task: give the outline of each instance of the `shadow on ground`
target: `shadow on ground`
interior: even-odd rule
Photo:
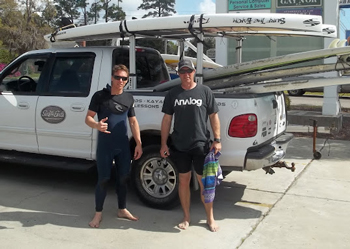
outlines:
[[[0,214],[1,229],[13,229],[9,226],[5,226],[6,222],[20,222],[23,227],[30,227],[51,224],[65,227],[88,228],[88,224],[94,212],[94,193],[95,177],[90,174],[16,165],[7,164],[0,167]],[[140,218],[138,223],[116,218],[117,202],[114,190],[113,182],[111,182],[105,204],[103,222],[100,229],[135,229],[148,231],[174,233],[180,232],[176,226],[182,218],[182,211],[180,205],[170,210],[159,210],[150,208],[141,203],[133,191],[129,191],[128,198],[128,209]],[[235,205],[242,197],[246,186],[230,182],[229,186],[224,184],[220,185],[217,190],[217,196],[214,203],[216,220],[231,219],[248,219],[260,217],[262,212],[256,209]],[[202,226],[205,215],[204,209],[199,197],[199,191],[192,191],[191,212],[191,226]]]

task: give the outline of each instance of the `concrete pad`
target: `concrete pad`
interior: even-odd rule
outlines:
[[[350,202],[350,166],[349,162],[339,162],[335,163],[330,160],[326,161],[321,159],[321,161],[313,161],[303,175],[295,184],[289,192],[291,194],[322,198],[329,200],[334,200],[345,201]]]
[[[312,160],[287,192],[270,211],[253,232],[247,237],[239,248],[266,248],[270,249],[279,248],[349,248],[350,242],[347,231],[350,223],[350,216],[347,214],[350,207],[350,169],[348,149],[350,145],[350,141],[326,141],[320,151],[324,152],[327,147],[331,148],[328,154],[319,160]],[[307,140],[298,138],[296,142],[301,148],[307,141]]]
[[[329,139],[325,140],[323,139],[319,141],[318,142],[319,145],[323,140],[324,148],[320,149],[320,151],[322,155],[322,157],[320,161],[329,160],[336,161],[336,163],[343,160],[350,163],[350,138],[349,136],[349,140],[333,140]]]
[[[273,209],[265,219],[259,225],[252,235],[244,241],[240,249],[249,249],[253,248],[266,249],[294,248],[303,249],[316,248],[320,249],[325,248],[349,248],[350,242],[350,238],[347,231],[350,223],[350,217],[348,214],[350,207],[350,203],[336,200],[329,200],[299,196],[286,195]]]
[[[116,218],[116,210],[117,204],[112,183],[106,199],[103,220],[99,229],[88,228],[88,224],[94,212],[94,187],[92,183],[81,181],[75,177],[69,177],[62,175],[48,179],[25,174],[16,173],[19,175],[3,175],[0,184],[0,195],[5,197],[0,199],[0,225],[1,233],[0,242],[4,248],[99,248],[164,248],[187,248],[190,244],[192,248],[214,248],[218,245],[223,248],[234,248],[240,244],[242,239],[247,236],[280,198],[281,194],[247,189],[244,185],[224,181],[218,188],[214,204],[215,217],[220,228],[218,234],[208,231],[205,221],[205,212],[199,197],[199,191],[193,191],[191,209],[191,226],[188,231],[181,231],[175,226],[182,220],[182,211],[180,207],[169,210],[157,210],[144,206],[132,192],[128,195],[128,209],[141,218],[137,223]]]
[[[103,220],[100,229],[89,228],[88,223],[94,214],[94,181],[83,176],[47,170],[6,170],[0,167],[0,243],[2,247],[11,249],[28,248],[137,248],[236,248],[348,248],[350,242],[346,232],[350,223],[347,213],[350,207],[349,197],[349,173],[347,169],[350,141],[336,141],[317,139],[317,148],[321,150],[323,157],[319,160],[312,160],[312,138],[295,138],[291,143],[285,160],[289,164],[294,161],[297,170],[293,172],[283,169],[275,168],[275,175],[266,175],[263,170],[248,172],[232,172],[218,187],[214,204],[214,215],[221,230],[216,234],[208,231],[205,221],[205,212],[197,191],[192,191],[191,210],[191,225],[188,231],[181,231],[176,226],[182,218],[182,210],[179,206],[171,210],[160,210],[149,208],[142,204],[132,191],[128,196],[128,209],[141,218],[137,223],[116,218],[117,203],[112,182],[106,199]]]
[[[225,180],[226,184],[234,184],[238,183],[241,185],[247,186],[247,190],[248,189],[263,191],[277,193],[284,193],[286,190],[302,171],[305,167],[311,160],[291,160],[287,159],[286,161],[289,166],[294,162],[296,168],[295,172],[293,172],[284,168],[272,168],[276,172],[272,175],[268,174],[262,169],[251,171],[236,172],[232,172],[226,176]]]

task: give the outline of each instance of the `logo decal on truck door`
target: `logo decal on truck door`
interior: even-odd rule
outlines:
[[[41,112],[41,116],[43,119],[45,121],[52,124],[57,124],[61,122],[65,119],[66,115],[65,111],[61,108],[57,106],[46,106]]]

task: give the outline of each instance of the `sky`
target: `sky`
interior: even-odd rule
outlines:
[[[186,15],[207,13],[215,13],[215,0],[175,0],[175,9],[177,13],[174,15]],[[131,17],[142,18],[142,17],[146,12],[139,10],[137,10],[138,6],[142,3],[142,0],[124,0],[120,3],[120,7],[122,7],[127,16],[126,19],[131,19]],[[112,0],[111,4],[112,3],[113,3],[117,4],[117,0]]]

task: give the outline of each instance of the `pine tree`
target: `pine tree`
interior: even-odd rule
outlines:
[[[142,4],[138,7],[138,10],[142,9],[143,10],[150,11],[141,18],[152,17],[171,16],[172,14],[170,13],[176,13],[175,8],[175,0],[143,0]]]

